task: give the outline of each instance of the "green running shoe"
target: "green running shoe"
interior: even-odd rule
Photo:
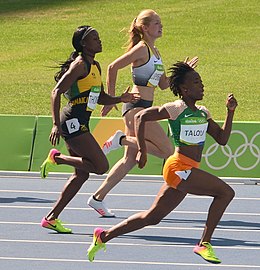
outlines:
[[[199,255],[205,260],[211,263],[217,264],[221,263],[220,259],[216,257],[215,253],[210,243],[208,242],[202,242],[201,245],[197,244],[193,250],[197,255]]]
[[[66,228],[64,227],[59,219],[51,220],[46,220],[46,219],[44,216],[41,222],[41,226],[45,228],[53,230],[59,233],[72,233],[72,230],[68,228]]]
[[[48,156],[42,164],[40,168],[40,170],[41,178],[45,178],[47,177],[50,170],[55,164],[56,166],[56,163],[54,157],[55,155],[59,155],[61,153],[56,149],[51,149],[48,155]]]
[[[106,251],[106,247],[105,242],[104,244],[100,238],[101,233],[105,231],[101,228],[96,228],[94,231],[93,237],[93,241],[89,248],[88,249],[87,254],[88,252],[88,258],[90,262],[93,262],[94,258],[96,254],[100,249],[104,249],[104,251]]]

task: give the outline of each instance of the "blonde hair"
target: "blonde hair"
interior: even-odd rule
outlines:
[[[128,30],[129,38],[127,44],[127,51],[128,51],[136,45],[143,37],[143,33],[142,26],[146,26],[149,25],[152,19],[152,16],[157,15],[157,14],[154,10],[148,9],[141,11],[137,17],[132,21],[129,31]]]

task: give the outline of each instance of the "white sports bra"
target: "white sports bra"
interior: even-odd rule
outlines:
[[[164,72],[165,72],[161,57],[157,58],[152,52],[152,51],[149,46],[145,43],[148,49],[149,56],[149,60],[144,64],[140,66],[136,67],[132,67],[132,75],[133,81],[135,85],[140,86],[157,87],[159,83],[161,77]]]

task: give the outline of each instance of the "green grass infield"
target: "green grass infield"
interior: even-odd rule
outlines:
[[[199,56],[199,63],[197,69],[202,77],[205,88],[205,96],[202,102],[210,111],[214,119],[223,120],[225,116],[225,102],[227,94],[231,92],[235,94],[239,104],[235,117],[236,121],[259,121],[260,77],[259,61],[260,57],[260,27],[259,0],[141,0],[126,1],[122,0],[86,0],[82,1],[34,0],[0,0],[0,57],[1,61],[0,70],[1,77],[0,106],[0,114],[33,115],[50,115],[50,93],[54,85],[53,75],[57,70],[53,68],[58,62],[66,60],[73,49],[71,43],[71,36],[78,25],[90,24],[98,30],[103,44],[103,52],[97,55],[97,59],[100,63],[103,71],[102,77],[105,84],[106,69],[109,63],[119,56],[124,53],[124,45],[127,40],[126,34],[132,20],[141,10],[149,8],[154,9],[161,17],[163,25],[163,37],[158,40],[156,45],[159,49],[166,68],[178,60],[182,60],[187,56]],[[118,96],[127,86],[132,84],[130,68],[128,67],[118,73],[117,91]],[[169,90],[161,91],[157,89],[154,105],[160,105],[171,100],[176,99]],[[113,110],[109,116],[120,117],[121,112]],[[92,115],[100,117],[100,106]]]

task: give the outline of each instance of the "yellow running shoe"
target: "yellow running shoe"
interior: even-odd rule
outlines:
[[[104,244],[100,238],[101,233],[105,231],[101,228],[96,228],[94,231],[93,237],[93,241],[89,248],[88,249],[87,254],[88,252],[88,258],[90,262],[93,262],[94,258],[96,254],[100,249],[104,249],[104,251],[106,251],[106,247],[105,242]]]
[[[48,220],[44,217],[41,222],[41,226],[45,228],[53,230],[59,233],[72,233],[72,230],[68,228],[66,228],[64,227],[59,219],[52,220]]]
[[[221,263],[220,259],[216,257],[215,253],[210,243],[208,242],[202,242],[201,245],[197,244],[193,250],[197,255],[199,255],[205,260],[211,263],[217,264]]]
[[[54,157],[55,155],[59,155],[61,153],[56,149],[51,149],[48,155],[48,156],[42,164],[40,168],[41,177],[44,178],[46,178],[47,177],[50,170],[55,164],[56,166],[56,163]]]

